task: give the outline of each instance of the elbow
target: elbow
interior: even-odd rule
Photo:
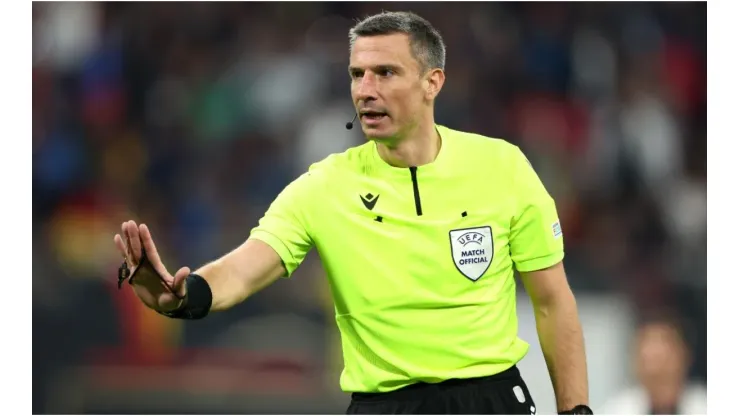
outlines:
[[[534,308],[537,315],[544,317],[550,316],[554,311],[573,310],[577,309],[575,297],[571,290],[567,289],[565,290],[560,290],[532,299]]]

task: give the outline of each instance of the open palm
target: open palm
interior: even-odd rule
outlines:
[[[133,277],[131,283],[135,293],[147,307],[158,311],[166,312],[176,309],[181,303],[186,294],[185,279],[190,273],[190,269],[186,267],[180,268],[174,276],[169,273],[160,258],[148,227],[144,224],[137,225],[135,221],[131,220],[121,224],[122,234],[115,234],[114,241],[116,246],[120,253],[125,259]],[[148,260],[142,264],[143,251]]]

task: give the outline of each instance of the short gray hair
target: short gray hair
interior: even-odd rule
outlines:
[[[365,18],[357,23],[349,32],[350,50],[359,37],[387,35],[399,33],[408,35],[412,52],[419,63],[423,71],[435,68],[444,69],[446,56],[446,48],[441,35],[428,21],[412,12],[383,12]]]

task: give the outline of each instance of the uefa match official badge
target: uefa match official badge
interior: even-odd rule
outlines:
[[[473,281],[477,281],[485,274],[493,260],[493,240],[491,226],[455,230],[449,232],[452,256],[456,267],[464,276]]]

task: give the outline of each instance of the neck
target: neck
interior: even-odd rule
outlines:
[[[441,138],[436,130],[434,122],[427,122],[419,125],[414,129],[400,138],[392,140],[377,141],[377,147],[380,157],[387,163],[392,166],[401,168],[416,167],[431,163],[436,159],[441,147]]]
[[[675,414],[675,409],[680,399],[683,389],[683,385],[678,383],[672,385],[666,384],[650,389],[648,391],[652,408],[659,414]]]

